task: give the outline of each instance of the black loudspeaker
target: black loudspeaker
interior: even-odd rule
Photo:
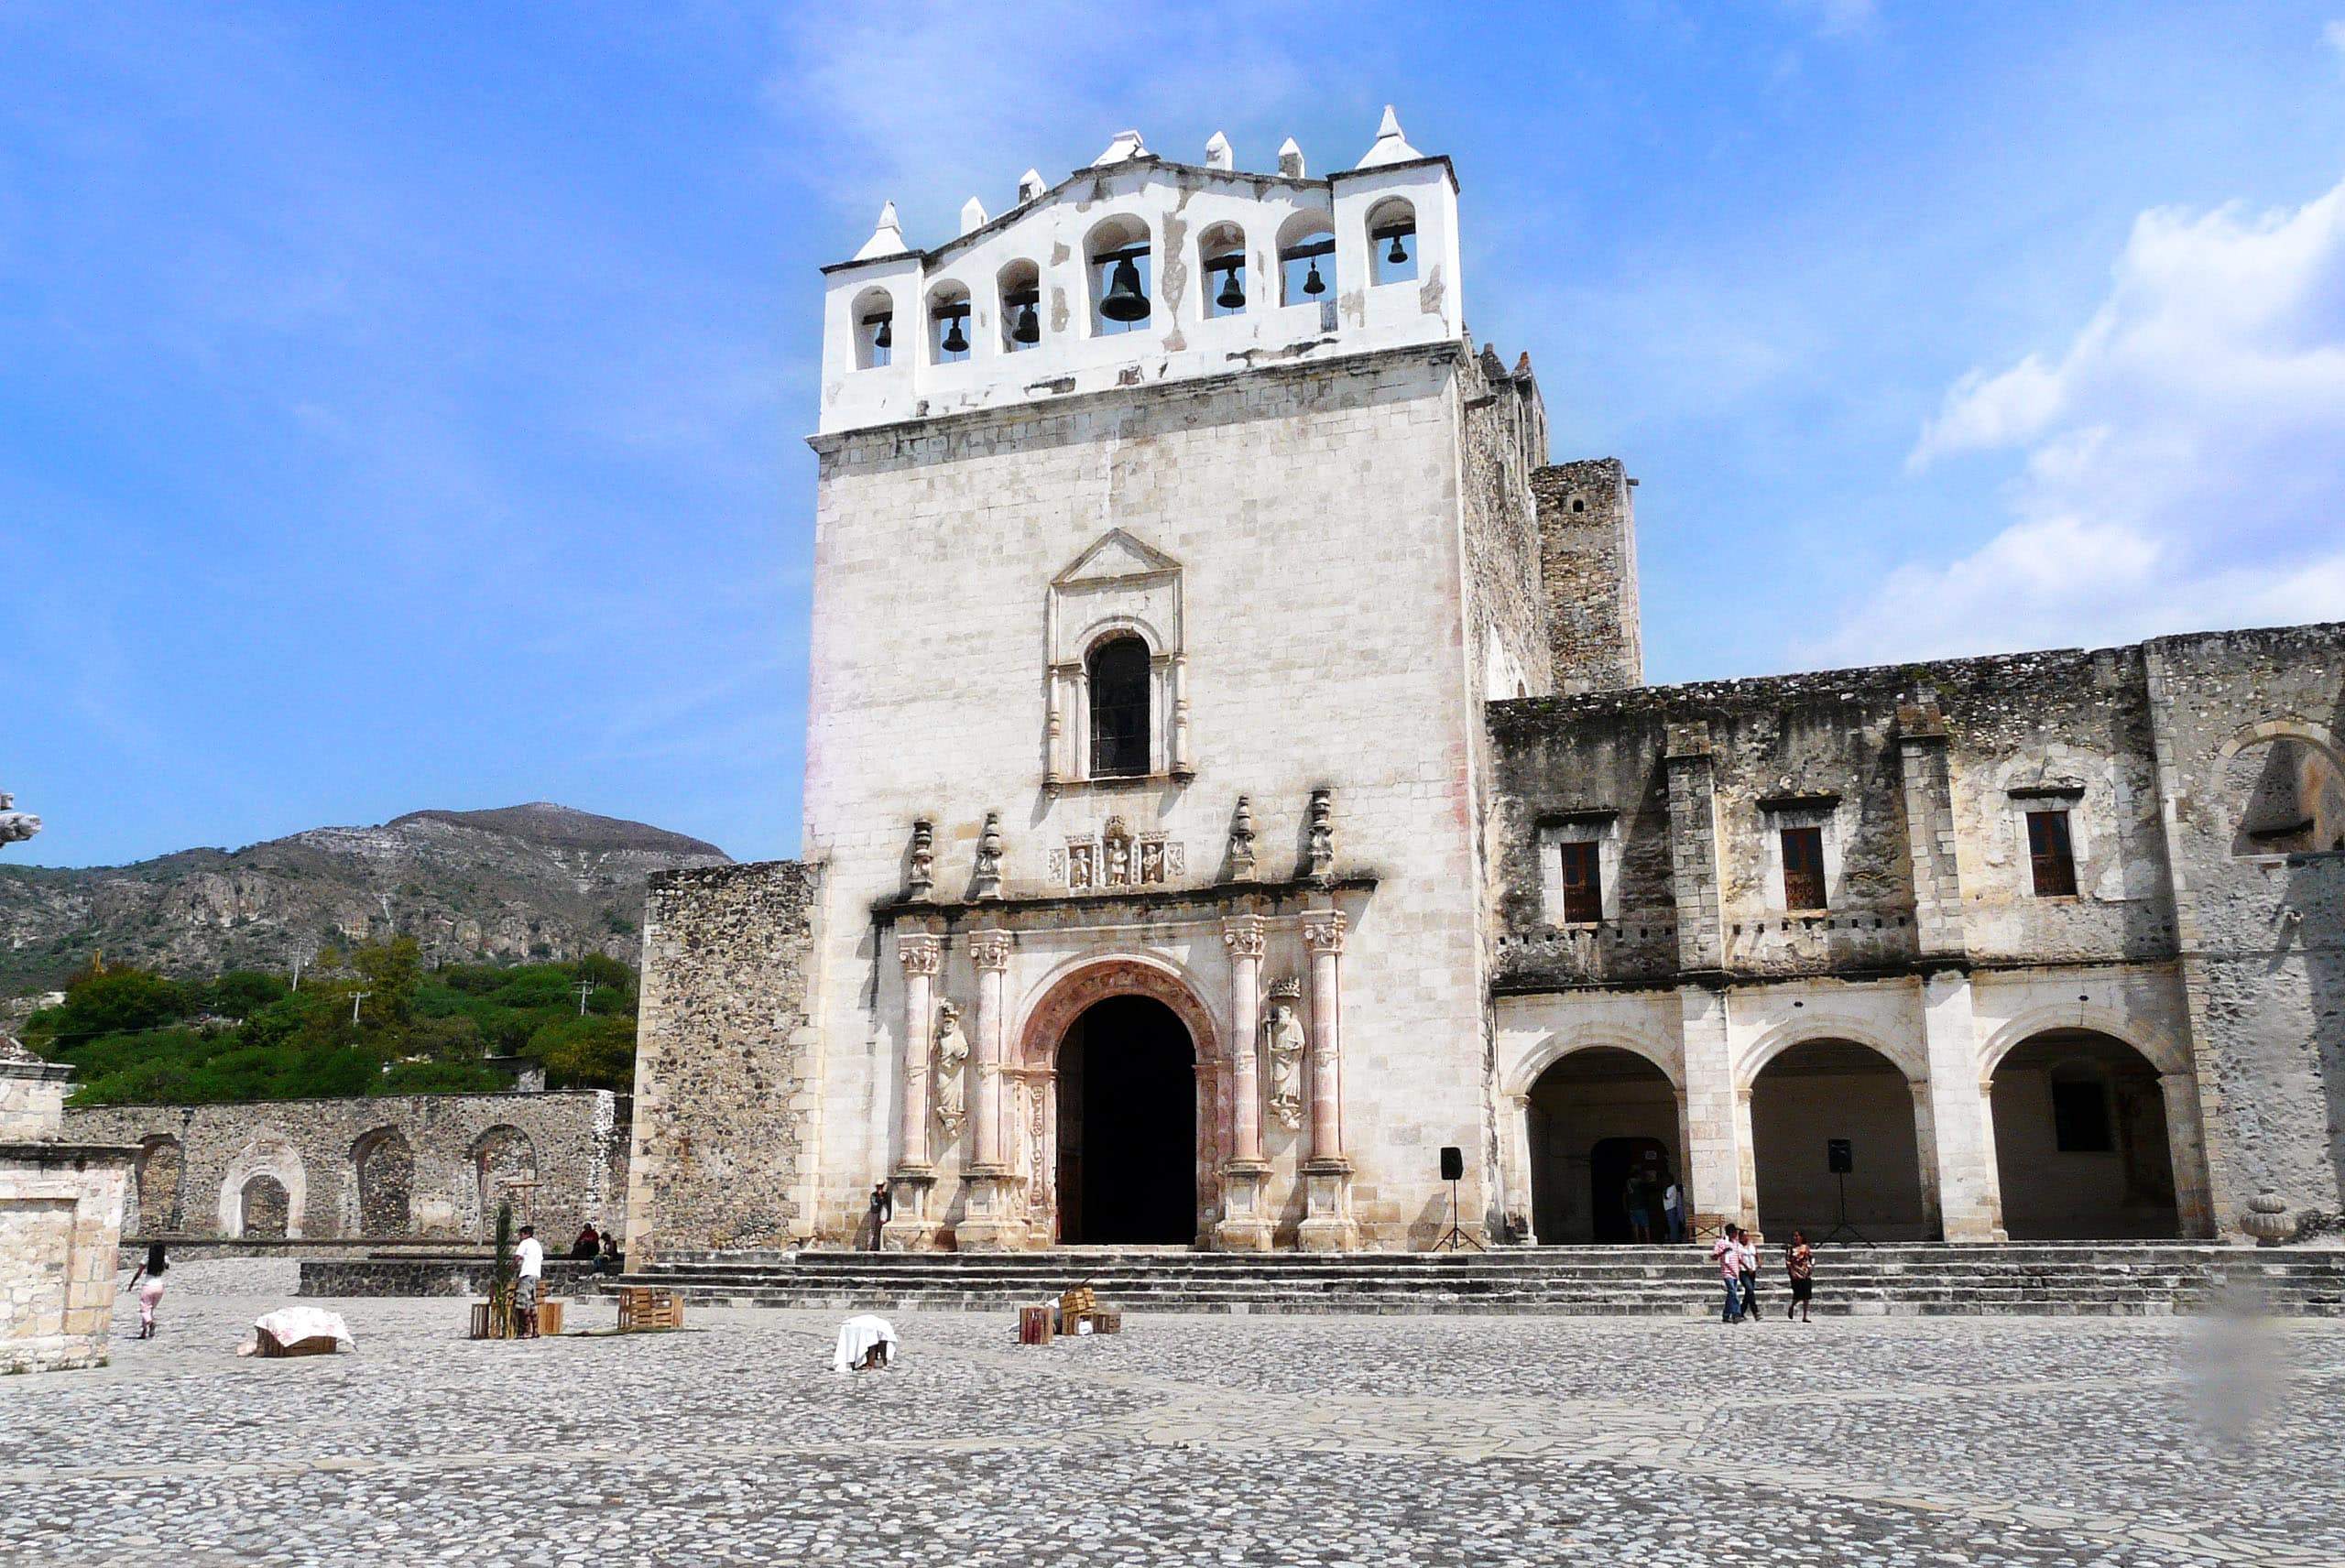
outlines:
[[[1462,1181],[1464,1171],[1463,1154],[1461,1148],[1445,1145],[1440,1151],[1440,1162],[1441,1179],[1445,1181]]]
[[[1827,1173],[1844,1175],[1853,1172],[1853,1153],[1851,1140],[1845,1138],[1832,1138],[1827,1140]]]

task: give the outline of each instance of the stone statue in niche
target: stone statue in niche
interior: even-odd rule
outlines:
[[[1324,882],[1331,878],[1335,855],[1332,822],[1332,789],[1317,788],[1311,791],[1309,805],[1308,874],[1313,879]]]
[[[1133,882],[1133,844],[1123,819],[1119,817],[1109,817],[1103,833],[1104,868],[1103,883],[1111,887],[1128,886]]]
[[[1066,853],[1067,884],[1072,890],[1089,890],[1097,884],[1097,846],[1090,841],[1071,841]]]
[[[1255,848],[1256,830],[1249,797],[1242,795],[1238,798],[1229,833],[1228,848],[1229,879],[1235,881],[1252,881],[1258,874]]]
[[[1302,1061],[1306,1043],[1304,1034],[1292,1007],[1282,1002],[1272,1007],[1263,1026],[1264,1045],[1268,1061],[1268,1100],[1271,1112],[1282,1125],[1292,1130],[1303,1125]]]
[[[971,1051],[960,1023],[958,1006],[947,1000],[940,1005],[934,1048],[936,1065],[933,1076],[934,1116],[949,1136],[958,1131],[965,1117],[965,1090],[963,1069]]]
[[[929,898],[933,889],[933,825],[929,820],[922,819],[914,821],[908,884],[908,897],[916,900]]]
[[[1140,847],[1139,882],[1162,884],[1165,879],[1165,844],[1162,835],[1141,839]]]
[[[972,895],[976,899],[999,899],[1002,896],[1001,866],[1004,848],[998,811],[989,811],[987,816],[976,854]]]

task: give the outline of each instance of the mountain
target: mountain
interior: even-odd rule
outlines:
[[[729,864],[716,845],[653,827],[541,802],[479,811],[418,811],[375,827],[324,827],[236,850],[191,849],[119,867],[73,869],[0,866],[0,995],[58,984],[98,951],[108,960],[199,977],[237,967],[280,969],[322,949],[399,932],[417,938],[429,962],[573,958],[590,950],[635,963],[647,876],[660,869]]]

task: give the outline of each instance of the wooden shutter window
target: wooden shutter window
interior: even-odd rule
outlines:
[[[1781,834],[1785,903],[1788,909],[1820,909],[1827,907],[1826,884],[1822,846],[1822,827],[1814,826],[1783,828]]]
[[[2067,810],[2030,811],[2026,815],[2034,892],[2038,897],[2074,896],[2077,891],[2077,880]]]
[[[1599,923],[1603,917],[1599,845],[1594,842],[1565,842],[1560,845],[1564,898],[1564,919],[1566,923]]]

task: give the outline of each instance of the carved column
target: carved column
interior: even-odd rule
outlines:
[[[1303,937],[1311,960],[1311,1156],[1303,1165],[1307,1203],[1297,1243],[1305,1251],[1347,1251],[1358,1247],[1358,1232],[1350,1210],[1349,1180],[1352,1169],[1342,1149],[1341,1031],[1339,964],[1347,921],[1339,909],[1308,910],[1303,917]]]
[[[1216,1231],[1216,1246],[1223,1250],[1265,1251],[1271,1246],[1272,1222],[1262,1190],[1270,1168],[1261,1156],[1259,1007],[1260,965],[1266,950],[1265,922],[1260,916],[1243,915],[1223,920],[1223,936],[1230,964],[1229,1045],[1231,1152],[1222,1165],[1222,1216]]]
[[[904,932],[896,940],[904,975],[905,1007],[902,1046],[902,1088],[897,1166],[891,1174],[892,1214],[883,1230],[882,1246],[889,1250],[928,1250],[936,1247],[940,1226],[934,1213],[934,1175],[926,1143],[934,985],[942,959],[942,939],[928,932]]]
[[[1194,778],[1195,770],[1192,756],[1190,707],[1187,688],[1185,659],[1175,654],[1171,666],[1172,731],[1171,771],[1175,779]]]
[[[974,1160],[965,1175],[967,1199],[964,1217],[954,1232],[957,1248],[965,1251],[999,1250],[1022,1241],[1024,1227],[1017,1214],[1015,1179],[1004,1160],[1002,1074],[1004,1055],[1006,973],[1011,950],[1011,937],[1008,931],[990,929],[972,931],[968,947],[978,978],[976,1060],[977,1074]]]

